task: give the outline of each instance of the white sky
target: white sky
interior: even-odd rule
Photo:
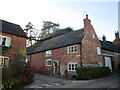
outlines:
[[[14,23],[18,24],[24,29],[26,24],[30,21],[36,28],[41,29],[42,23],[43,25],[42,21],[50,21],[61,24],[60,25],[60,28],[71,27],[74,29],[78,29],[83,28],[83,20],[85,17],[85,15],[84,10],[88,15],[89,19],[90,19],[95,30],[98,36],[98,37],[102,37],[102,35],[105,35],[107,38],[107,40],[112,41],[116,38],[115,37],[114,33],[118,30],[118,0],[83,0],[85,1],[79,0],[0,0],[0,19],[1,19]]]

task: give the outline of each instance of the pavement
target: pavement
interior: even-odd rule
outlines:
[[[34,82],[31,84],[24,87],[25,88],[32,88],[36,89],[43,88],[109,88],[108,90],[112,89],[113,88],[118,88],[118,74],[114,74],[109,76],[97,79],[91,80],[72,80],[64,78],[56,77],[57,76],[52,76],[40,74],[35,74]]]

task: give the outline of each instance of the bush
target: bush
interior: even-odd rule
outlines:
[[[21,76],[20,77],[19,79],[21,83],[22,82],[24,85],[29,84],[33,82],[34,76],[33,72],[30,71],[32,70],[26,69],[25,69]]]
[[[111,71],[109,68],[110,67],[79,67],[76,72],[77,74],[77,79],[85,80],[94,79],[92,78],[97,78],[105,76],[110,75]]]
[[[16,86],[20,84],[19,80],[15,78],[12,77],[10,78],[4,83],[0,85],[0,90],[7,90],[15,88]]]

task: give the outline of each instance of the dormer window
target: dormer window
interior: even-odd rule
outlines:
[[[0,45],[8,47],[10,47],[11,39],[10,37],[2,36],[0,36]]]

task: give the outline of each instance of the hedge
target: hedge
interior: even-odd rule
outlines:
[[[77,79],[83,80],[87,80],[101,77],[106,76],[111,74],[111,69],[110,71],[109,67],[81,67],[77,68],[77,72],[76,70],[77,75]]]

